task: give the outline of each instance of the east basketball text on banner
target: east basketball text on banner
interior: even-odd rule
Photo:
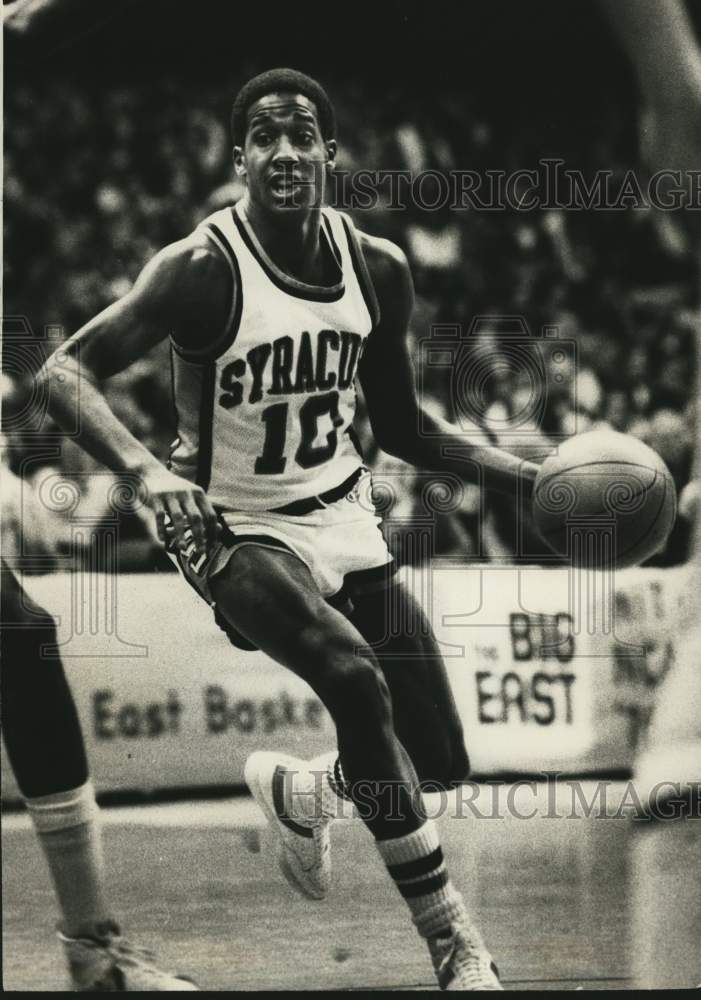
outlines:
[[[617,576],[610,619],[591,601],[576,615],[568,570],[505,566],[467,566],[450,564],[402,572],[431,614],[466,732],[475,774],[561,772],[567,773],[629,771],[654,706],[658,687],[674,659],[674,642],[663,625],[684,590],[685,570],[627,570]],[[96,785],[101,792],[232,785],[241,784],[244,761],[254,748],[293,748],[307,758],[326,749],[334,737],[332,721],[310,688],[261,653],[238,650],[212,628],[208,608],[167,575],[100,576],[81,590],[76,573],[25,578],[27,589],[59,619],[59,642],[85,731]],[[3,765],[3,801],[16,798],[16,785]],[[99,600],[105,618],[89,614]]]

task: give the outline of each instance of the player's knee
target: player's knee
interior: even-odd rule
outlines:
[[[18,622],[17,615],[11,625],[3,624],[0,646],[2,665],[0,673],[0,702],[3,726],[7,735],[11,725],[8,714],[18,719],[25,719],[35,713],[38,707],[47,700],[53,706],[57,684],[66,684],[60,659],[47,655],[47,647],[56,649],[57,639],[55,624],[50,615],[45,613],[38,619],[32,616],[24,617]]]
[[[337,722],[346,718],[356,722],[361,718],[375,725],[391,725],[391,698],[388,686],[380,669],[370,658],[352,654],[345,656],[341,656],[332,661],[328,674],[329,680],[328,688],[330,709]]]

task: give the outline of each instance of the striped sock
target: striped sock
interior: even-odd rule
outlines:
[[[97,926],[110,921],[110,912],[105,899],[104,882],[104,865],[99,824],[99,815],[92,785],[90,781],[78,788],[42,796],[25,798],[25,802],[50,870],[62,916],[62,932],[70,938],[88,934]]]
[[[420,935],[425,938],[435,937],[450,931],[453,925],[468,920],[462,897],[453,886],[448,876],[435,822],[428,820],[417,830],[405,836],[393,839],[376,841],[376,845],[392,877],[410,909],[413,921]]]

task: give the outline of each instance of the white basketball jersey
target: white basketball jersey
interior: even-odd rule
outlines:
[[[337,268],[337,279],[332,286],[309,286],[282,272],[263,250],[240,205],[213,213],[200,226],[229,262],[235,290],[227,327],[215,343],[203,351],[184,350],[172,341],[173,389],[178,435],[171,452],[170,467],[177,474],[201,484],[215,506],[231,510],[268,510],[327,491],[343,482],[362,462],[352,425],[355,409],[354,378],[364,345],[378,317],[376,299],[351,220],[328,207],[322,211],[321,234],[323,248]]]

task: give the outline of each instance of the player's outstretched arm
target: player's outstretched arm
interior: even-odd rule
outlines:
[[[189,345],[199,334],[202,345],[222,331],[231,294],[229,268],[204,237],[198,234],[163,249],[144,269],[130,292],[92,319],[53,353],[40,375],[48,387],[49,411],[60,426],[79,426],[78,443],[112,471],[139,475],[149,503],[155,513],[160,540],[165,541],[164,521],[168,514],[173,524],[177,544],[184,545],[184,531],[190,526],[198,548],[203,549],[215,539],[218,530],[215,512],[200,487],[169,472],[111,411],[98,384],[132,364],[170,334]]]
[[[447,421],[429,414],[421,405],[416,393],[413,367],[408,342],[408,327],[414,303],[414,290],[410,269],[404,253],[391,242],[361,234],[361,243],[379,302],[381,320],[367,342],[359,367],[359,376],[375,438],[382,449],[418,467],[433,471],[459,471],[465,480],[479,483],[486,488],[512,495],[530,496],[538,466],[485,443],[476,435],[472,436],[458,431]]]

